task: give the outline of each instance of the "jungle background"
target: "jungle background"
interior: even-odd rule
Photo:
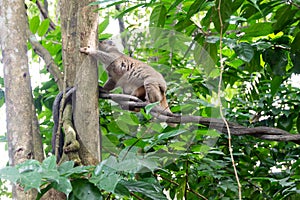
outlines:
[[[299,199],[299,164],[300,98],[299,82],[300,64],[300,1],[296,0],[175,0],[152,0],[120,1],[104,0],[96,2],[84,0],[38,1],[4,0],[0,4],[1,39],[3,75],[0,79],[0,106],[6,106],[7,133],[1,137],[1,142],[8,142],[9,166],[0,170],[0,196],[28,199],[44,198],[48,195],[59,195],[63,199],[179,199]],[[149,113],[153,105],[147,107],[139,113],[124,111],[115,102],[97,97],[98,84],[103,85],[107,79],[104,69],[91,58],[79,52],[80,47],[89,45],[96,46],[97,40],[113,38],[122,49],[124,53],[147,63],[163,74],[168,84],[167,97],[172,112],[215,119],[225,118],[229,121],[249,128],[260,127],[278,128],[267,137],[263,137],[261,132],[240,135],[236,131],[234,135],[221,134],[213,126],[194,123],[181,123],[175,128],[154,119]],[[52,106],[57,94],[68,86],[76,86],[76,96],[71,100],[77,104],[73,111],[73,121],[80,145],[76,158],[82,160],[79,166],[70,157],[58,166],[51,152],[51,141],[53,125]],[[33,88],[30,82],[29,67],[34,71],[39,71],[42,82]],[[276,133],[279,129],[293,135],[293,140]],[[15,183],[12,194],[7,187],[8,181]],[[62,122],[63,129],[69,125]],[[121,93],[118,89],[113,93]]]

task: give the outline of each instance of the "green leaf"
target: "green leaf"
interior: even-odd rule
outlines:
[[[221,3],[220,8],[221,12],[221,16],[223,27],[223,33],[226,31],[229,25],[228,20],[230,17],[233,11],[232,10],[232,1],[230,0],[226,1],[222,0]],[[216,29],[220,34],[221,26],[218,10],[219,0],[217,0],[215,5],[215,9],[212,10],[214,11],[213,13],[212,20],[215,26]]]
[[[94,175],[97,176],[101,176],[101,174],[105,172],[106,173],[115,173],[116,171],[116,169],[109,167],[107,166],[114,166],[118,164],[118,162],[116,158],[117,157],[110,156],[110,157],[105,160],[104,160],[97,165],[94,171]],[[96,182],[91,182],[94,183],[98,183]]]
[[[261,36],[265,36],[269,34],[273,33],[272,23],[266,22],[262,22],[264,23],[258,23],[252,24],[248,27],[241,30],[246,34],[241,38],[248,38]]]
[[[276,21],[273,25],[273,28],[275,32],[276,33],[282,30],[288,25],[294,22],[294,18],[295,14],[297,11],[296,9],[292,9],[292,6],[290,5],[285,5],[277,10],[274,17]]]
[[[292,44],[291,45],[291,51],[292,53],[299,52],[300,50],[300,33],[299,31],[293,40]]]
[[[122,115],[117,119],[120,120],[127,124],[132,125],[138,125],[139,123],[139,122],[136,116],[135,116],[128,112],[124,112],[123,115]]]
[[[0,170],[0,178],[3,179],[11,181],[12,183],[16,183],[16,181],[20,178],[20,174],[18,170],[14,167],[8,166],[9,167],[5,167],[1,169]]]
[[[98,5],[100,4],[102,8],[109,8],[109,7],[121,4],[127,2],[127,0],[123,0],[119,1],[115,0],[101,0],[99,1],[93,2],[88,5],[92,5],[90,6],[94,5]],[[111,3],[109,2],[114,2],[112,3],[107,5],[106,3]]]
[[[23,173],[34,171],[40,171],[41,167],[39,162],[36,160],[26,160],[26,161],[17,165],[16,164],[16,168],[20,171],[18,172]]]
[[[98,188],[87,180],[82,179],[78,179],[71,182],[73,189],[71,196],[70,194],[70,199],[87,200],[102,200],[103,198]]]
[[[75,174],[81,174],[89,172],[92,167],[93,169],[93,166],[77,166],[77,167],[69,169],[69,170],[63,175],[67,177],[72,175]]]
[[[146,114],[149,114],[152,109],[153,108],[159,104],[159,102],[153,102],[155,103],[151,103],[145,106]]]
[[[254,55],[254,51],[252,47],[249,43],[241,42],[243,43],[238,44],[234,49],[235,52],[239,58],[246,62],[250,62]]]
[[[24,190],[27,191],[34,188],[38,190],[38,191],[41,189],[39,189],[42,183],[42,178],[40,174],[34,171],[30,172],[22,173],[19,180],[20,184],[25,186]]]
[[[5,95],[4,91],[0,88],[0,109],[2,107],[5,102]]]
[[[207,2],[204,0],[197,0],[195,1],[194,1],[192,5],[190,7],[187,14],[187,18],[190,18],[191,17],[198,12],[199,12],[204,2]]]
[[[193,145],[191,148],[191,149],[193,152],[202,153],[202,154],[205,153],[205,154],[209,152],[210,148],[210,146],[206,145]]]
[[[192,21],[189,19],[186,19],[182,20],[178,21],[178,22],[175,26],[175,30],[177,31],[181,31],[190,26],[194,24],[193,21]]]
[[[127,181],[123,180],[119,183],[123,185],[130,191],[133,192],[138,192],[150,198],[151,199],[163,200],[167,200],[166,196],[163,194],[162,189],[162,188],[154,184],[149,183],[140,181]]]
[[[45,35],[47,32],[49,27],[50,21],[49,19],[44,19],[46,20],[43,20],[37,31],[39,36],[41,37]]]
[[[162,28],[164,27],[166,15],[167,11],[164,5],[158,5],[160,6],[156,6],[153,10],[150,16],[150,25],[148,26],[154,27],[158,27]]]
[[[295,73],[296,73],[300,74],[300,49],[298,52],[292,53],[290,55],[291,60],[293,64],[293,69],[291,70]]]
[[[118,124],[117,125],[116,121],[114,121],[110,122],[107,126],[109,131],[115,133],[123,133],[123,132],[120,128]]]
[[[283,80],[282,76],[276,76],[272,78],[271,85],[271,93],[273,97],[277,91],[278,91],[279,87],[281,84]]]
[[[183,0],[177,0],[169,7],[168,12],[169,12],[173,9],[177,7],[182,1]]]
[[[40,21],[40,20],[39,16],[34,16],[34,17],[30,19],[29,23],[30,31],[34,34],[36,33],[39,27]]]
[[[117,183],[115,190],[115,193],[119,194],[123,196],[130,196],[130,192],[122,183],[121,185],[118,181],[118,185]]]
[[[114,35],[109,33],[108,33],[104,33],[99,36],[99,40],[105,40],[112,37]]]
[[[58,171],[61,173],[59,174],[63,174],[67,173],[70,169],[73,169],[74,165],[74,161],[65,161],[67,162],[63,162],[59,167],[58,165]]]
[[[59,191],[64,193],[68,197],[69,195],[72,191],[72,187],[71,183],[69,179],[64,177],[59,177],[59,178],[58,182],[54,182],[53,184],[53,188]]]
[[[133,146],[142,147],[146,146],[147,143],[139,139],[135,138],[132,138],[128,139],[123,142],[126,147],[131,146],[134,144],[136,144]]]
[[[265,50],[273,46],[272,45],[270,42],[264,41],[258,41],[258,42],[251,44],[256,47],[257,51],[260,51]]]
[[[124,16],[125,14],[134,10],[139,7],[141,7],[145,6],[145,7],[149,4],[147,3],[141,3],[136,5],[135,5],[125,10],[118,14],[115,18],[119,18]]]
[[[169,132],[163,133],[162,133],[158,136],[158,140],[162,140],[172,138],[170,137],[174,137],[181,134],[186,132],[188,130],[179,129],[178,130],[174,130]]]
[[[58,182],[60,177],[58,171],[53,169],[43,169],[40,174],[41,174],[42,178],[50,181],[54,181]]]
[[[109,174],[105,173],[100,176],[99,183],[97,185],[98,188],[101,189],[102,189],[108,192],[114,192],[115,189],[118,182],[121,178],[120,175],[115,173],[111,174]]]
[[[289,116],[288,118],[286,115],[281,115],[283,116],[280,116],[277,123],[278,123],[277,126],[279,128],[283,130],[290,131],[293,125],[293,118]]]
[[[299,134],[300,132],[300,113],[297,118],[296,125],[296,127]]]
[[[56,157],[53,155],[51,156],[46,158],[43,162],[41,166],[43,166],[41,167],[48,170],[51,169],[57,169],[56,161]]]
[[[290,54],[291,60],[293,64],[293,71],[294,73],[298,73],[299,75],[300,71],[300,32],[298,32],[291,45],[291,50]]]
[[[285,54],[284,50],[278,49],[267,49],[267,50],[263,52],[262,56],[265,62],[268,63],[271,69],[273,74],[278,76],[282,76],[286,74],[286,67],[288,63],[287,55]]]
[[[98,32],[99,36],[104,30],[105,32],[105,30],[109,24],[109,17],[105,17],[105,20],[104,18],[103,22],[100,23],[98,27]]]
[[[98,5],[101,4],[99,5],[109,2],[114,2],[115,1],[116,2],[118,0],[98,0],[100,1],[96,1],[89,4],[90,6],[93,5]]]

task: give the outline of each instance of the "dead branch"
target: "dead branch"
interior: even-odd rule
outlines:
[[[265,126],[257,127],[245,127],[233,122],[228,122],[229,127],[232,135],[241,136],[246,135],[250,135],[261,139],[275,141],[291,141],[300,144],[300,134],[291,134],[288,132],[277,128],[271,127],[263,127]],[[179,124],[183,123],[197,123],[205,126],[210,129],[214,129],[222,133],[227,134],[227,130],[224,122],[222,119],[201,117],[202,116],[186,116],[174,114],[170,116],[160,108],[156,105],[150,112],[153,117],[159,121],[163,122]],[[116,94],[102,93],[100,92],[99,98],[110,99],[119,104],[123,108],[139,108],[145,107],[149,103],[143,102],[139,99],[133,96],[124,94]]]

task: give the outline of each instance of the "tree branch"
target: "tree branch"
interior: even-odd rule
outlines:
[[[265,126],[257,127],[245,127],[235,123],[227,121],[232,135],[241,136],[246,135],[250,135],[261,139],[275,141],[290,141],[295,143],[300,144],[300,134],[291,134],[288,132],[277,128],[271,127],[263,127]],[[185,116],[174,114],[170,115],[157,106],[150,111],[151,115],[159,121],[163,122],[179,124],[182,123],[197,123],[205,126],[210,129],[214,129],[222,133],[227,134],[226,125],[222,119],[201,117],[202,116]],[[101,93],[101,91],[99,97],[105,99],[110,99],[114,101],[119,104],[123,108],[130,108],[131,111],[134,108],[142,108],[149,104],[142,101],[136,97],[130,95],[122,94],[117,94]]]
[[[35,53],[37,53],[44,61],[46,65],[48,71],[54,76],[55,82],[57,82],[58,86],[60,91],[62,91],[63,81],[63,75],[50,54],[39,42],[33,34],[32,34],[29,36],[29,40]]]
[[[48,12],[39,0],[37,0],[36,3],[36,4],[42,15],[44,19],[49,19],[50,23],[50,27],[49,25],[50,30],[55,30],[56,26],[53,21],[49,18],[48,13]]]

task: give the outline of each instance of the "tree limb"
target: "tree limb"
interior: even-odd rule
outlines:
[[[277,128],[271,127],[263,127],[265,126],[257,127],[245,127],[233,122],[228,122],[229,127],[232,135],[240,136],[245,135],[250,135],[261,139],[275,141],[291,141],[300,144],[300,134],[291,134],[288,132]],[[197,123],[205,126],[210,129],[214,129],[222,133],[227,134],[227,130],[225,124],[222,119],[201,117],[202,116],[184,116],[175,114],[171,115],[167,113],[157,106],[150,111],[151,115],[159,121],[163,122],[179,124],[184,123]],[[139,99],[133,96],[124,94],[117,94],[101,93],[101,90],[99,97],[105,99],[110,99],[114,101],[119,104],[123,108],[130,108],[130,110],[133,108],[142,108],[149,104],[147,102],[143,102]]]
[[[39,42],[33,34],[32,33],[29,37],[29,40],[31,44],[33,49],[44,61],[46,65],[47,69],[54,77],[54,78],[58,85],[60,91],[62,91],[63,81],[63,75],[50,54],[47,49],[44,48]]]

